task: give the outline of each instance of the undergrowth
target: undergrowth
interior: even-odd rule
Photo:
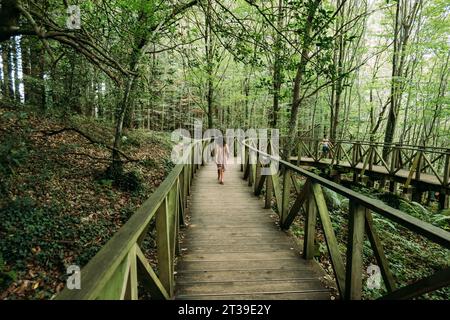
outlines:
[[[6,111],[0,109],[0,195],[0,299],[49,299],[64,287],[66,267],[72,264],[84,266],[131,216],[159,185],[174,166],[170,163],[171,135],[143,130],[125,132],[121,150],[136,161],[123,163],[124,172],[120,179],[112,179],[104,174],[110,162],[111,152],[105,145],[112,145],[114,127],[109,123],[78,116],[62,119],[40,116],[25,111]],[[88,134],[99,143],[94,145],[73,131],[49,136],[45,132],[57,131],[65,127],[76,128]],[[143,242],[143,251],[151,260],[155,246],[151,230],[150,237]]]

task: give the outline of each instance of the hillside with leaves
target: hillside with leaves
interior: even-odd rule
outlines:
[[[111,151],[105,147],[111,144],[114,129],[109,124],[77,116],[62,120],[39,116],[32,112],[0,109],[0,156],[1,185],[0,220],[0,298],[15,299],[27,298],[48,299],[64,287],[66,267],[73,264],[82,266],[86,264],[160,184],[173,166],[170,160],[171,143],[170,136],[156,132],[137,130],[123,136],[123,152],[130,160],[125,161],[123,178],[114,179],[105,175]]]

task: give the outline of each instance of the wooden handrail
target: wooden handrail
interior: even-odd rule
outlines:
[[[399,147],[406,150],[430,150],[430,152],[433,152],[446,154],[450,153],[450,149],[447,147],[423,146],[404,144],[400,142],[395,142],[388,144],[381,142],[375,142],[360,140],[349,140],[341,139],[333,141],[335,143],[355,144],[357,143],[363,145],[374,145],[384,147]],[[321,142],[321,139],[302,138],[303,141],[310,142]],[[282,139],[287,137],[281,137]]]
[[[174,258],[177,248],[179,226],[183,224],[186,200],[194,172],[199,168],[199,164],[194,163],[194,151],[198,151],[198,144],[202,144],[201,149],[202,151],[204,139],[192,142],[188,152],[184,154],[182,163],[176,165],[166,178],[156,190],[89,262],[81,271],[81,290],[71,290],[66,288],[54,298],[60,300],[113,299],[138,299],[138,282],[144,285],[154,299],[170,299],[173,295]],[[156,219],[158,259],[158,274],[154,272],[141,250],[140,245],[147,234],[152,218]]]
[[[249,159],[249,152],[258,153],[258,158],[265,157],[278,164],[283,176],[283,184],[279,182],[279,176],[271,169],[272,174],[263,178],[257,175],[253,177],[251,185],[255,184],[255,194],[260,194],[265,184],[271,194],[266,193],[266,208],[272,197],[272,189],[275,196],[275,200],[280,217],[280,227],[288,230],[295,217],[303,206],[306,215],[305,220],[304,255],[305,259],[313,259],[314,241],[316,234],[315,226],[317,217],[321,220],[327,246],[341,297],[348,299],[361,299],[362,263],[362,249],[364,232],[367,234],[375,254],[376,259],[381,268],[381,273],[389,293],[397,292],[394,281],[389,269],[380,240],[373,226],[371,212],[375,212],[440,245],[450,250],[450,232],[446,231],[389,206],[379,200],[370,198],[304,169],[282,160],[251,145],[248,140],[239,141],[244,152],[244,158]],[[345,269],[339,250],[335,234],[332,228],[328,210],[322,192],[323,187],[332,190],[350,200],[349,233],[347,248],[347,261]],[[292,174],[299,174],[307,179],[303,188],[292,206],[288,208],[291,185],[287,182]],[[442,279],[442,273],[438,277],[434,277],[432,285],[426,280],[427,287],[412,292],[408,288],[408,297],[412,297],[446,285],[449,275],[445,272],[446,281],[439,284],[434,279]],[[261,163],[252,163],[245,161],[244,172],[259,172],[262,170],[255,170]],[[391,294],[392,297],[399,297],[404,295]]]

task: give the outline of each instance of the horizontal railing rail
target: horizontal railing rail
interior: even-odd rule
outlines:
[[[187,198],[190,193],[190,187],[196,171],[200,165],[198,159],[203,159],[201,154],[207,140],[199,140],[190,143],[180,164],[177,164],[162,183],[144,203],[88,263],[80,272],[81,280],[81,289],[72,289],[66,288],[54,298],[64,300],[109,299],[107,300],[126,299],[134,300],[139,298],[138,284],[142,286],[152,299],[169,299],[173,297],[174,291],[174,265],[175,257],[179,252],[179,229],[184,223]],[[142,243],[149,233],[152,220],[155,221],[156,229],[157,263],[157,272],[152,268],[141,247]],[[196,158],[196,154],[202,158]]]
[[[443,153],[449,153],[450,149],[447,147],[430,146],[426,146],[406,144],[399,142],[388,143],[372,141],[360,140],[354,140],[341,139],[337,140],[331,141],[333,144],[340,143],[353,144],[357,143],[363,145],[375,145],[385,147],[393,147],[400,146],[405,149],[412,150],[420,150],[418,149],[432,150]],[[321,142],[323,139],[318,139],[307,137],[302,137],[302,141],[307,142]],[[289,137],[282,137],[282,139],[286,139]]]
[[[244,173],[244,177],[254,189],[254,194],[259,196],[265,188],[265,198],[266,208],[271,208],[273,198],[279,214],[281,229],[289,229],[295,218],[302,210],[305,214],[305,225],[303,247],[303,255],[305,259],[313,259],[315,245],[317,220],[320,220],[340,296],[345,299],[361,299],[363,266],[362,255],[364,236],[368,237],[388,293],[385,298],[394,299],[411,298],[450,285],[450,268],[445,269],[416,283],[397,289],[396,284],[383,249],[382,242],[374,226],[372,213],[376,213],[416,233],[445,248],[450,250],[450,233],[446,231],[389,206],[379,200],[370,198],[281,159],[259,149],[256,139],[248,139],[239,142],[244,163],[241,168]],[[349,199],[349,222],[346,263],[344,264],[323,192],[323,188],[329,189]],[[295,175],[307,178],[305,183],[301,189],[294,179]],[[263,167],[270,168],[272,175],[261,175]],[[291,192],[295,190],[297,196],[294,202],[290,201]],[[273,163],[278,164],[279,172],[275,171]],[[271,165],[263,165],[270,160]]]

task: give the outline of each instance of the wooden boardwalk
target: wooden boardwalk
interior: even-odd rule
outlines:
[[[414,173],[411,179],[412,183],[422,183],[435,188],[433,189],[439,190],[442,188],[442,184],[436,176],[431,174],[421,173],[420,180],[417,180]],[[333,159],[322,159],[318,162],[312,158],[308,157],[301,157],[301,165],[331,165]],[[371,170],[366,166],[366,173],[372,173],[382,175],[387,177],[391,177],[389,171],[383,166],[373,165]],[[401,169],[396,172],[394,178],[399,181],[402,182],[406,181],[408,177],[410,172],[407,170]],[[340,167],[349,169],[353,169],[351,165],[348,161],[342,160],[337,164],[333,164],[337,167]],[[359,171],[363,170],[363,163],[358,163],[355,169]],[[291,157],[290,159],[292,163],[297,163],[299,158],[295,157]]]
[[[313,263],[302,259],[294,243],[287,234],[281,231],[271,216],[274,211],[263,208],[264,204],[261,200],[254,196],[244,180],[237,164],[230,164],[225,175],[225,185],[218,184],[215,164],[210,164],[198,171],[192,190],[192,197],[190,201],[190,221],[181,245],[182,254],[176,267],[176,280],[175,293],[176,299],[281,299],[330,299],[330,293],[319,280],[319,275],[313,271]]]

